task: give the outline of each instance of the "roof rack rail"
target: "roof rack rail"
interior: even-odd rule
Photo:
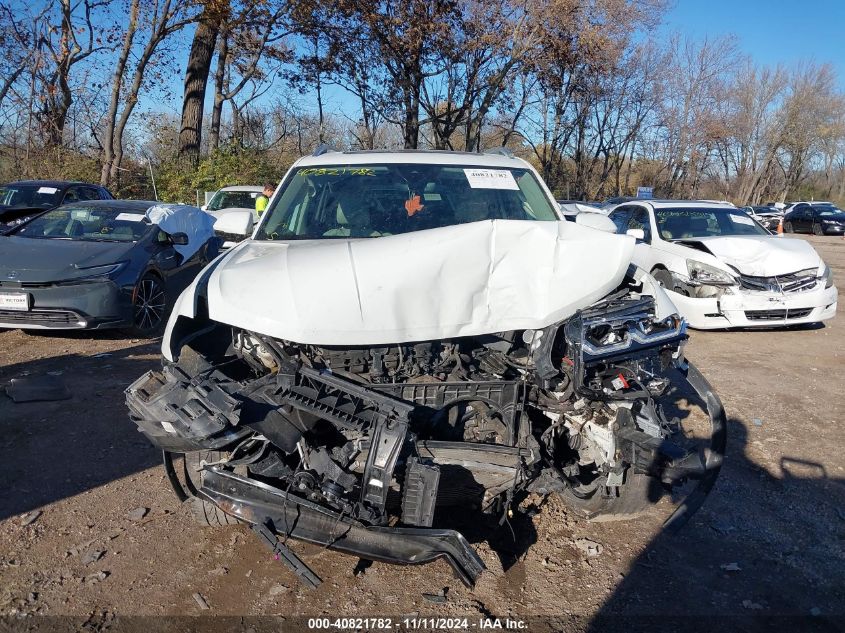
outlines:
[[[481,153],[489,155],[500,155],[504,156],[508,158],[514,158],[513,152],[508,148],[504,146],[492,148],[482,150]]]
[[[333,145],[323,143],[318,146],[311,155],[316,157],[331,152],[336,152],[338,151]]]

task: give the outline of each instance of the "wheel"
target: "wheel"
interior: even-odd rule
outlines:
[[[217,527],[236,525],[239,521],[221,510],[216,505],[197,496],[191,496],[188,501],[193,515],[197,523],[204,526]],[[184,455],[186,475],[189,482],[189,487],[193,493],[202,486],[202,472],[201,467],[203,463],[211,463],[219,461],[227,455],[226,452],[205,450],[191,452]]]
[[[643,474],[635,474],[628,472],[624,485],[617,487],[615,495],[610,495],[608,491],[615,490],[601,485],[606,481],[603,477],[593,483],[575,488],[567,488],[560,493],[562,499],[567,506],[578,515],[589,520],[605,522],[631,519],[643,513],[661,498],[663,491],[660,481]]]
[[[662,268],[653,270],[651,274],[655,279],[664,289],[674,291],[674,284],[673,279],[671,273],[667,270]]]
[[[157,277],[151,274],[145,274],[140,280],[133,292],[133,324],[127,331],[132,335],[138,337],[153,337],[160,334],[166,321],[168,306],[168,298],[163,282]]]
[[[820,224],[814,223],[812,229],[813,234],[816,235],[824,235],[824,233]]]
[[[791,222],[786,221],[788,222],[784,222],[783,226],[784,228],[784,232],[789,233],[793,233],[793,227],[791,223]]]

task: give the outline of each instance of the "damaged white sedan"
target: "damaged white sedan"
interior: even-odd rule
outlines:
[[[548,189],[527,162],[500,155],[432,152],[329,152],[299,160],[284,178],[254,234],[212,263],[178,301],[163,337],[164,369],[146,373],[126,390],[131,419],[163,453],[166,470],[178,496],[192,504],[203,524],[245,522],[306,585],[317,586],[320,577],[285,544],[297,538],[367,559],[414,565],[445,557],[465,584],[473,584],[485,567],[463,533],[468,526],[479,539],[509,520],[529,494],[558,494],[583,517],[630,516],[650,507],[668,489],[685,498],[667,520],[673,530],[682,525],[704,501],[719,473],[726,435],[724,410],[707,382],[682,356],[687,328],[663,290],[648,274],[629,265],[635,240],[562,220]],[[695,442],[668,408],[678,397],[697,399],[704,405],[703,432]]]
[[[810,244],[804,240],[772,236],[743,211],[729,204],[670,200],[666,201],[635,201],[618,206],[609,214],[620,232],[637,238],[633,262],[650,273],[660,282],[691,327],[701,329],[748,327],[768,327],[820,322],[832,318],[837,310],[837,291],[829,268]]]

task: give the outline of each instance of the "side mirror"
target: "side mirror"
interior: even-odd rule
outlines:
[[[188,245],[189,240],[187,234],[183,232],[178,232],[169,235],[170,240],[171,244],[181,246]]]
[[[586,226],[590,228],[616,234],[617,230],[616,224],[607,216],[599,212],[582,211],[575,216],[575,223],[582,226]]]
[[[246,236],[251,233],[253,224],[253,213],[249,211],[231,211],[220,216],[216,221],[213,228],[217,232],[229,234],[233,235]]]
[[[643,229],[629,229],[626,231],[626,235],[634,237],[637,240],[644,240],[645,235]]]
[[[203,211],[207,211],[207,209],[208,205],[206,203],[199,208]]]

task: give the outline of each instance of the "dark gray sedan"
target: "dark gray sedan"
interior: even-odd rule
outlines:
[[[198,273],[218,252],[220,239],[181,232],[169,234],[145,217],[145,212],[157,202],[103,200],[76,203],[47,211],[0,237],[0,327],[32,329],[78,329],[127,328],[134,336],[151,336],[160,332],[173,301]],[[190,239],[195,240],[192,248],[187,247]],[[179,252],[193,252],[187,258]],[[189,207],[195,213],[205,215],[197,209]]]

